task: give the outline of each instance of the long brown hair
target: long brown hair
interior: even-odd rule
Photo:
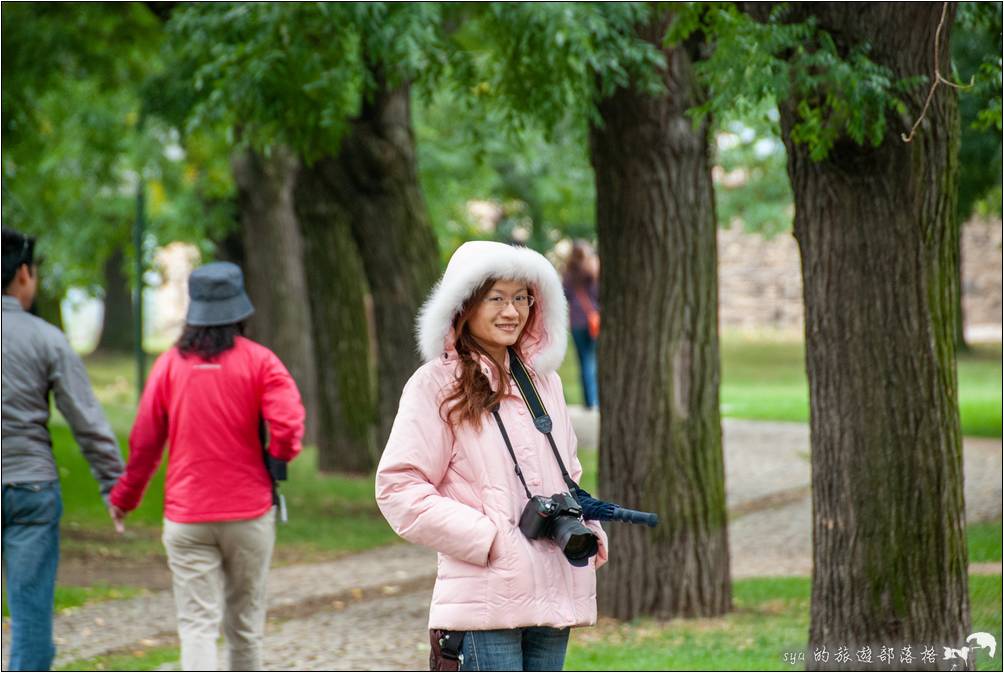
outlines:
[[[566,264],[563,279],[564,283],[573,287],[588,287],[597,282],[597,276],[593,258],[595,254],[590,244],[583,240],[576,240],[569,258]]]
[[[489,277],[464,304],[454,321],[453,326],[456,337],[454,345],[460,359],[460,371],[453,390],[440,404],[440,416],[449,424],[459,426],[468,421],[479,429],[485,412],[490,411],[510,390],[509,381],[501,365],[484,350],[471,333],[468,323],[498,279]],[[493,391],[489,380],[479,367],[475,354],[484,355],[494,368],[500,389]],[[515,345],[516,350],[522,355],[521,344],[536,315],[536,305],[530,307],[530,311]]]

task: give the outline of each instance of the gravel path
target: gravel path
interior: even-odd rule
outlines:
[[[431,588],[436,572],[436,553],[413,545],[399,544],[323,563],[301,564],[271,569],[268,595],[269,615],[296,619],[299,613],[326,610],[340,611],[344,608],[366,606],[372,598],[413,592],[418,586]],[[54,627],[58,650],[55,666],[140,644],[145,648],[173,639],[176,629],[174,602],[170,592],[164,591],[129,599],[101,602],[65,611],[56,617]],[[7,653],[4,639],[4,662]]]
[[[293,565],[272,569],[269,582],[269,621],[265,665],[269,670],[413,670],[427,667],[426,619],[436,565],[434,552],[403,543],[323,563]],[[723,422],[727,494],[730,511],[730,542],[733,577],[811,575],[811,500],[808,426],[791,423],[767,423],[727,419]],[[170,592],[159,592],[131,599],[98,603],[62,613],[56,618],[55,629],[59,648],[56,665],[113,651],[143,648],[176,641],[174,608]],[[1002,511],[1002,453],[1000,440],[965,439],[966,510],[971,521],[1000,519]],[[571,410],[581,446],[596,446],[598,417],[579,408]],[[985,564],[974,571],[1000,573],[1000,564]]]

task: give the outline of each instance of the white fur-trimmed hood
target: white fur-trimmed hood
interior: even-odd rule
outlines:
[[[489,278],[526,281],[533,287],[539,318],[526,326],[528,333],[524,341],[524,355],[539,374],[545,375],[556,370],[563,360],[567,344],[568,307],[559,275],[553,266],[545,257],[533,250],[489,241],[473,241],[461,245],[452,256],[443,276],[434,288],[419,313],[416,328],[419,351],[425,361],[434,360],[454,350],[453,320],[467,299]]]

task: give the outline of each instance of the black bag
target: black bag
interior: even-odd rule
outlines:
[[[264,419],[260,414],[259,419],[259,438],[263,454],[263,458],[272,486],[272,495],[273,505],[277,508],[278,520],[282,523],[287,523],[287,512],[285,498],[279,490],[278,482],[287,480],[287,462],[273,457],[268,450],[268,431]]]

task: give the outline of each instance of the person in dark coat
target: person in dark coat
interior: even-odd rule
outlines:
[[[563,275],[563,287],[569,306],[570,327],[577,354],[580,367],[584,404],[587,409],[594,409],[598,404],[596,345],[599,329],[599,261],[592,248],[587,242],[580,240],[575,242]]]

